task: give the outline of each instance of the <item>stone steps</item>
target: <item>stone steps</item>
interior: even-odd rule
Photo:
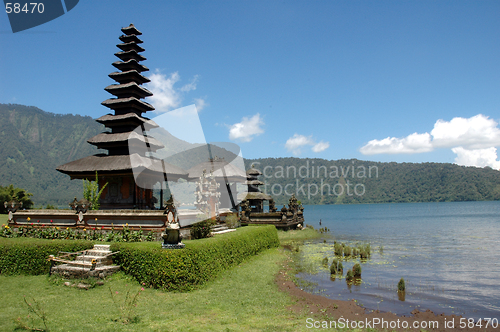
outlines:
[[[51,269],[51,273],[62,274],[60,275],[71,277],[89,277],[87,276],[103,278],[119,270],[121,266],[112,265],[112,261],[110,247],[109,245],[94,245],[94,248],[86,251],[76,257],[74,261],[69,262],[59,265],[53,266]]]
[[[236,229],[228,229],[224,230],[213,232],[211,233],[214,235],[222,234],[236,231]]]
[[[65,272],[73,275],[77,276],[89,274],[89,276],[96,276],[100,277],[99,274],[102,273],[106,273],[106,276],[111,274],[119,270],[121,266],[103,266],[97,267],[93,270],[90,270],[90,267],[75,266],[68,264],[63,264],[58,266],[53,267],[52,273],[57,273],[61,274],[66,275]]]
[[[222,234],[232,232],[237,230],[235,229],[230,229],[227,227],[223,225],[216,225],[211,227],[211,234],[214,235]]]

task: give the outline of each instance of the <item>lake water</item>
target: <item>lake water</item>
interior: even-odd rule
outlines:
[[[350,300],[355,299],[367,309],[393,312],[407,315],[417,307],[420,311],[429,309],[438,314],[460,314],[468,318],[500,318],[500,202],[453,202],[449,203],[419,203],[305,206],[305,221],[316,228],[325,227],[330,229],[331,239],[307,242],[299,254],[305,265],[309,265],[307,272],[296,275],[305,281],[305,290],[334,299]],[[372,257],[362,265],[362,284],[349,286],[344,279],[331,280],[329,269],[322,266],[320,260],[326,256],[330,262],[334,256],[333,247],[334,240],[351,244],[358,242],[371,243]],[[404,302],[398,299],[397,284],[402,276],[406,282],[406,294]],[[344,274],[353,265],[356,261],[346,261],[344,265]]]

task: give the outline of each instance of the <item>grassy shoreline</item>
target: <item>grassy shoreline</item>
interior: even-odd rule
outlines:
[[[141,290],[141,285],[122,273],[113,276],[104,285],[88,290],[72,288],[53,282],[46,276],[30,276],[0,277],[0,298],[3,299],[0,312],[0,331],[12,331],[16,325],[14,321],[20,317],[27,322],[27,307],[23,300],[25,295],[29,303],[34,298],[45,312],[49,331],[86,331],[94,329],[100,331],[239,331],[243,329],[250,331],[285,331],[296,330],[303,322],[286,310],[293,302],[289,295],[279,291],[274,283],[274,279],[280,268],[283,257],[277,249],[270,249],[225,272],[216,280],[195,291],[186,293],[174,293],[151,289]],[[110,288],[118,305],[123,305],[128,291],[131,296],[140,292],[132,318],[138,317],[138,323],[122,324],[119,307],[114,304],[110,292]],[[35,326],[42,329],[43,323],[39,319]]]
[[[50,331],[85,331],[91,329],[102,331],[239,331],[305,331],[305,314],[296,314],[287,309],[297,301],[287,293],[280,291],[275,282],[276,276],[283,267],[288,257],[282,253],[282,249],[269,249],[224,272],[215,280],[194,291],[184,293],[166,292],[160,290],[148,289],[141,290],[142,285],[123,273],[117,274],[106,281],[105,285],[86,290],[64,286],[60,280],[49,278],[45,275],[39,276],[0,276],[0,297],[3,301],[0,307],[0,331],[13,331],[16,327],[15,321],[19,318],[28,323],[28,308],[24,301],[25,296],[28,302],[36,301],[47,315],[47,325]],[[130,298],[139,293],[136,307],[130,306],[132,318],[137,317],[137,322],[124,324],[119,306],[124,304],[127,291]],[[316,236],[317,232],[313,230],[279,232],[281,242],[299,241]],[[34,322],[33,327],[43,328],[43,322],[39,319]]]

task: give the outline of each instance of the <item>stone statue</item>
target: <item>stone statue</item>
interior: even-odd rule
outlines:
[[[293,193],[291,197],[289,200],[289,207],[290,211],[294,213],[297,212],[298,206],[298,201]]]
[[[276,212],[277,210],[276,205],[275,207],[275,203],[273,199],[272,198],[269,202],[269,211],[272,212]]]
[[[165,224],[166,227],[164,233],[161,235],[164,241],[161,248],[168,249],[178,249],[186,247],[182,242],[182,237],[180,233],[180,225],[178,220],[178,216],[175,208],[173,194],[170,198],[166,203],[166,207],[165,212],[167,215],[167,220]]]

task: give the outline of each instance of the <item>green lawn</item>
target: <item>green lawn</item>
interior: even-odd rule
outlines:
[[[6,214],[0,214],[0,226],[5,225],[7,225],[8,221],[8,215]]]
[[[217,280],[208,283],[198,290],[186,293],[171,293],[153,289],[146,289],[139,294],[136,307],[130,306],[133,310],[129,317],[138,317],[138,322],[124,324],[121,319],[122,314],[118,306],[124,304],[127,291],[132,297],[141,289],[141,285],[123,273],[119,273],[107,279],[105,285],[86,290],[82,290],[64,286],[60,280],[44,276],[0,276],[0,297],[2,301],[0,307],[0,331],[13,331],[16,327],[15,320],[19,318],[28,323],[28,307],[24,302],[24,297],[34,306],[33,298],[40,306],[47,316],[47,325],[50,331],[244,331],[306,331],[305,322],[306,314],[297,316],[286,308],[295,302],[288,294],[280,292],[274,281],[286,258],[280,249],[270,249],[240,264],[221,273]],[[34,324],[36,328],[43,328],[43,322],[38,318]],[[293,235],[280,232],[280,237],[291,239]],[[114,295],[116,304],[110,294],[110,288]]]

